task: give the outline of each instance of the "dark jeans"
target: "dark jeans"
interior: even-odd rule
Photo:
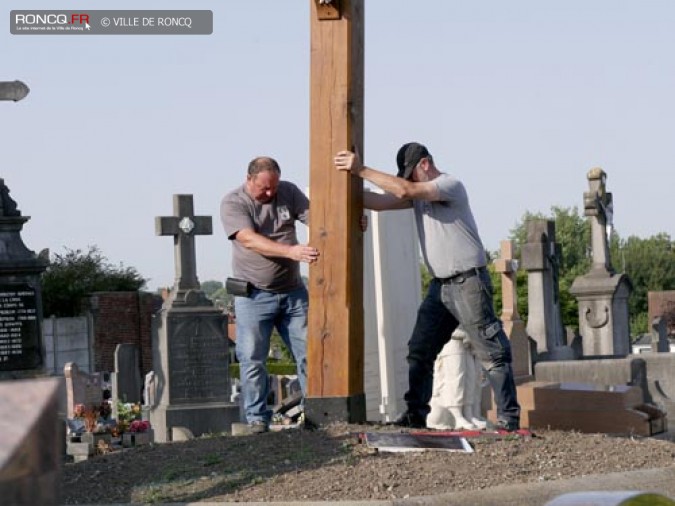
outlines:
[[[501,321],[495,316],[492,299],[492,285],[487,269],[480,269],[477,275],[444,283],[436,279],[432,280],[426,297],[419,308],[416,323],[408,345],[409,389],[405,396],[409,412],[426,417],[430,410],[429,404],[432,394],[434,361],[460,323],[468,335],[477,356],[481,362],[494,393],[498,419],[507,422],[519,422],[520,413],[511,364],[512,360],[509,340],[503,330]]]

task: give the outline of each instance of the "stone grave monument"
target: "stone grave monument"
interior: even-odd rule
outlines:
[[[560,306],[558,278],[562,253],[561,246],[555,242],[555,221],[535,219],[527,222],[527,242],[522,247],[522,258],[523,268],[528,271],[528,311],[527,334],[535,340],[537,351],[536,361],[555,360],[566,360],[575,358],[572,349],[566,345],[566,335],[563,329]]]
[[[112,394],[112,398],[115,403],[118,400],[127,403],[140,403],[141,401],[143,387],[141,378],[140,359],[140,352],[139,347],[135,344],[127,343],[117,344],[114,355],[115,371],[111,374]]]
[[[517,295],[516,274],[518,270],[518,261],[514,259],[514,247],[512,241],[500,241],[501,257],[495,260],[495,270],[501,274],[502,292],[502,311],[500,318],[503,323],[504,330],[510,341],[512,352],[512,364],[514,376],[517,383],[531,379],[532,373],[532,353],[530,339],[525,328],[525,324],[520,317],[517,305]]]
[[[75,405],[80,404],[84,405],[88,409],[100,406],[103,401],[103,390],[102,373],[98,372],[90,374],[80,370],[77,364],[73,362],[69,362],[64,367],[64,371],[66,394],[66,414],[67,418],[73,418],[75,415]]]
[[[20,234],[23,226],[31,217],[22,216],[3,179],[0,179],[0,379],[10,379],[40,376],[44,374],[45,360],[44,344],[42,337],[42,304],[40,275],[47,268],[48,260],[28,249],[23,242]]]
[[[156,235],[173,235],[174,243],[176,276],[174,285],[160,312],[153,318],[153,351],[154,391],[148,396],[154,398],[154,404],[149,407],[149,417],[157,441],[164,442],[191,435],[195,436],[230,431],[232,423],[239,421],[239,408],[230,402],[229,357],[226,331],[227,318],[201,291],[196,271],[195,246],[195,235],[209,235],[213,232],[211,216],[194,216],[192,195],[173,195],[174,216],[156,218]]]
[[[577,298],[579,306],[579,324],[584,356],[626,356],[631,352],[628,301],[632,286],[626,274],[616,274],[611,265],[608,243],[608,232],[611,232],[613,212],[612,194],[606,191],[606,174],[601,168],[594,168],[586,175],[589,182],[589,191],[584,193],[584,212],[591,222],[592,264],[589,272],[576,278],[570,288],[570,293]]]

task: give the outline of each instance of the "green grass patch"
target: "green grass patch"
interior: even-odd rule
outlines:
[[[279,375],[293,375],[297,374],[297,369],[294,363],[277,362],[269,361],[267,364],[267,368],[268,374]],[[231,378],[240,378],[240,368],[238,363],[234,363],[229,365],[229,373]]]

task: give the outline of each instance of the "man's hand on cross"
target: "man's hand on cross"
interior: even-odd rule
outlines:
[[[296,261],[303,262],[311,264],[317,261],[319,255],[319,251],[315,248],[305,245],[299,244],[291,247],[289,253],[289,258],[290,258]]]

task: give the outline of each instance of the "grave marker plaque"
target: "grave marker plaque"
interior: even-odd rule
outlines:
[[[37,313],[36,292],[29,284],[0,284],[0,371],[32,369],[40,367],[43,359],[41,354]]]
[[[196,403],[208,401],[225,401],[230,390],[227,370],[223,370],[228,361],[229,356],[222,328],[218,328],[216,320],[211,321],[193,318],[187,319],[173,315],[168,315],[168,328],[173,329],[173,333],[167,344],[169,348],[169,369],[171,373],[170,403]]]

